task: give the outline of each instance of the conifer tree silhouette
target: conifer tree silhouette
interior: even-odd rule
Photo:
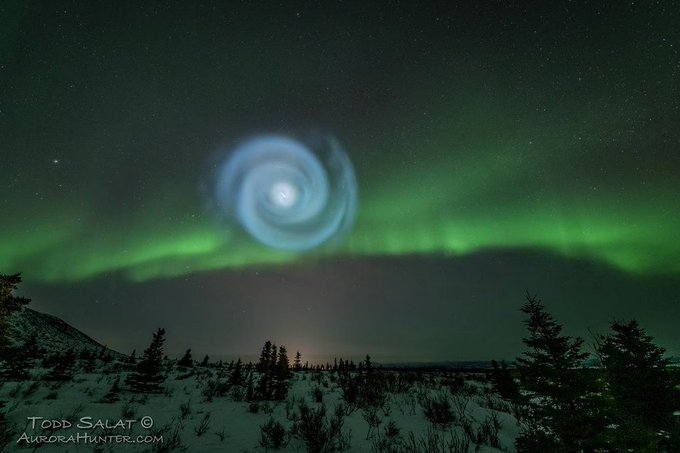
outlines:
[[[275,365],[273,376],[273,390],[272,395],[274,400],[280,401],[285,400],[288,393],[290,376],[289,362],[287,355],[287,351],[284,346],[280,346],[277,361]]]
[[[231,385],[243,385],[245,378],[243,372],[243,365],[240,357],[234,365],[230,376],[229,381]]]
[[[674,425],[673,414],[674,410],[680,407],[679,391],[674,387],[680,382],[675,382],[669,368],[669,359],[664,357],[665,349],[654,344],[654,339],[633,319],[629,322],[615,321],[611,324],[611,331],[608,335],[596,337],[596,349],[605,372],[609,392],[612,398],[612,445],[618,451],[680,451],[680,425]],[[668,436],[659,436],[658,432],[666,432]]]
[[[22,280],[21,273],[9,275],[0,274],[0,358],[3,357],[7,348],[11,347],[11,340],[9,336],[9,318],[15,313],[21,310],[30,303],[30,299],[22,297],[18,297],[13,294]]]
[[[271,357],[272,347],[272,343],[268,339],[265,343],[261,351],[260,357],[257,365],[256,370],[261,373],[265,372],[269,366]]]
[[[502,398],[513,401],[518,400],[520,396],[519,385],[515,382],[505,361],[503,361],[499,364],[496,360],[491,360],[492,368],[493,369],[491,375],[494,388],[500,395]]]
[[[163,364],[163,347],[165,340],[165,329],[160,328],[153,335],[153,339],[149,347],[145,350],[142,358],[136,366],[136,371],[132,373],[128,376],[127,382],[135,391],[145,393],[151,393],[161,391],[161,384],[166,380],[166,376]]]
[[[191,351],[191,349],[188,349],[185,353],[183,357],[178,361],[177,365],[181,367],[188,368],[190,368],[194,366]]]
[[[255,396],[259,399],[264,400],[284,400],[287,394],[291,375],[289,368],[290,366],[286,348],[283,345],[278,347],[270,341],[266,341],[261,351],[259,363],[256,366],[259,376],[254,392]]]
[[[59,358],[54,365],[51,371],[46,375],[45,379],[51,381],[69,381],[73,379],[74,367],[76,363],[76,354],[74,348],[69,348]]]
[[[592,451],[601,446],[604,421],[601,404],[597,396],[599,390],[594,379],[580,369],[588,354],[582,351],[583,342],[582,338],[572,338],[561,333],[563,328],[545,309],[541,301],[527,293],[527,300],[521,311],[528,316],[526,323],[530,335],[523,340],[528,349],[522,356],[516,359],[521,372],[523,385],[531,394],[529,405],[531,412],[530,423],[515,441],[518,452],[552,451],[557,452]]]

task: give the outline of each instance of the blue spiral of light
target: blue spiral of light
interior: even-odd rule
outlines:
[[[327,244],[338,242],[345,237],[354,224],[357,208],[358,193],[355,175],[351,161],[338,142],[333,137],[321,137],[308,144],[283,135],[265,135],[252,138],[238,145],[218,168],[214,190],[215,203],[221,215],[238,223],[246,231],[261,243],[274,248],[293,251],[305,251]]]

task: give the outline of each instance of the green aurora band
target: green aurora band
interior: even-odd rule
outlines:
[[[566,164],[560,160],[549,162],[547,156],[560,156],[560,152],[540,153],[538,143],[507,144],[500,153],[494,150],[501,144],[485,141],[487,146],[460,153],[457,159],[432,159],[422,162],[390,163],[389,172],[370,185],[368,175],[359,175],[361,201],[358,223],[344,246],[336,250],[324,250],[304,255],[271,250],[252,241],[240,232],[226,230],[207,215],[193,215],[192,207],[168,220],[162,209],[141,211],[132,219],[127,218],[102,226],[85,210],[67,206],[45,212],[44,218],[28,215],[11,217],[16,223],[3,223],[0,235],[13,240],[0,243],[0,269],[30,272],[31,280],[48,282],[79,281],[112,272],[121,272],[133,281],[180,276],[207,270],[292,262],[296,260],[332,256],[350,257],[419,254],[464,255],[491,248],[510,249],[540,249],[567,257],[582,258],[604,262],[631,273],[642,274],[666,274],[680,272],[680,242],[674,240],[680,230],[680,216],[676,199],[658,188],[635,191],[625,199],[620,192],[607,193],[607,187],[565,187],[560,180],[558,167]],[[439,150],[429,150],[430,154],[445,156],[447,149],[467,149],[466,145],[456,141],[448,145],[438,140]],[[22,229],[22,222],[28,218],[32,228]],[[553,178],[560,183],[552,187],[548,184]],[[544,174],[548,168],[554,168],[554,174]],[[541,172],[545,178],[533,180]],[[200,204],[198,195],[192,203]]]
[[[419,5],[380,24],[356,25],[360,14],[342,9],[333,20],[309,23],[310,36],[299,33],[293,13],[282,27],[277,20],[265,27],[259,7],[227,26],[205,13],[206,29],[196,34],[195,20],[177,21],[184,14],[168,14],[151,23],[120,15],[111,30],[109,13],[83,14],[81,18],[48,13],[50,27],[43,31],[43,18],[17,3],[16,12],[0,20],[9,38],[0,41],[0,80],[9,88],[0,92],[0,169],[5,189],[0,200],[0,272],[23,272],[27,281],[53,283],[82,281],[117,272],[133,281],[177,277],[210,270],[283,264],[314,259],[428,254],[455,257],[492,249],[536,249],[565,257],[601,262],[634,275],[680,274],[680,152],[680,109],[680,35],[676,12],[639,5],[609,5],[601,17],[583,5],[566,18],[508,11],[504,28],[496,19],[468,24],[464,16],[449,26]],[[339,138],[356,167],[360,198],[357,224],[342,248],[303,255],[274,251],[222,226],[201,208],[205,201],[197,188],[208,178],[202,168],[221,140],[236,140],[249,133],[267,133],[269,125],[283,123],[291,129],[312,128],[311,117]],[[403,31],[400,19],[413,16],[414,25]],[[57,41],[63,23],[72,28]]]

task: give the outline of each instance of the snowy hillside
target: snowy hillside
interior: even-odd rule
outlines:
[[[106,349],[113,358],[123,358],[122,354],[107,348],[79,330],[73,327],[57,317],[25,308],[10,318],[9,333],[15,344],[23,344],[29,337],[34,336],[38,339],[39,345],[48,353],[61,352],[69,348],[73,348],[77,351],[84,350],[100,351]]]

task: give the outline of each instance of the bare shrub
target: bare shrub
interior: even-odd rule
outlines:
[[[199,437],[206,433],[208,431],[210,423],[210,414],[209,412],[204,415],[204,416],[201,420],[201,421],[194,429],[194,431],[197,437]]]
[[[298,437],[304,442],[308,452],[313,453],[320,453],[345,450],[349,448],[350,438],[350,433],[343,432],[344,418],[341,412],[336,410],[333,416],[326,417],[327,408],[323,403],[316,409],[311,409],[304,400],[299,403],[300,420],[294,424],[291,430],[291,435]]]
[[[449,396],[444,393],[441,393],[434,397],[426,397],[422,403],[425,417],[434,425],[443,428],[450,426],[455,420]]]
[[[286,430],[282,424],[271,417],[265,424],[260,426],[260,445],[266,449],[279,449],[285,447],[287,443],[287,437]]]
[[[377,408],[373,407],[368,407],[362,411],[362,416],[369,426],[366,437],[366,440],[370,439],[375,433],[382,422],[382,420],[377,412]]]

